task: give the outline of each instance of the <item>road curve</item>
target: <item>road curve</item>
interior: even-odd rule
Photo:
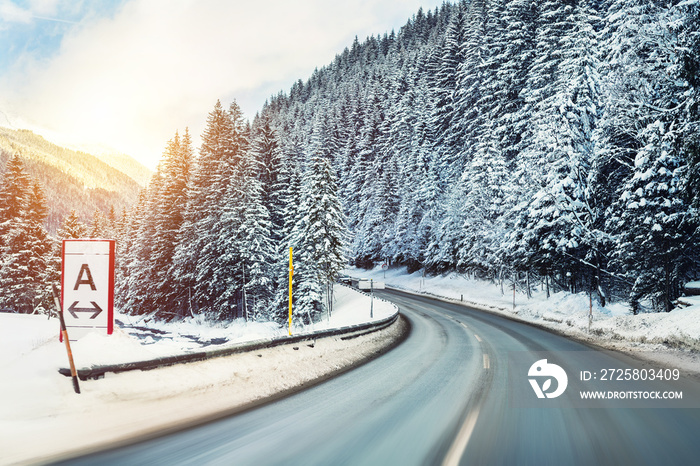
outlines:
[[[668,387],[683,391],[684,403],[694,409],[667,408],[649,402],[630,406],[617,401],[584,406],[575,398],[582,382],[575,380],[579,370],[612,367],[636,367],[637,362],[621,354],[602,352],[544,330],[459,305],[387,290],[380,295],[398,304],[403,315],[411,322],[412,330],[405,342],[386,354],[354,370],[295,395],[231,417],[160,438],[68,461],[65,464],[238,464],[245,465],[288,464],[323,465],[354,464],[401,465],[444,464],[694,464],[700,456],[700,408],[700,389],[697,381],[686,377]],[[546,356],[556,355],[569,376],[569,389],[557,400],[538,400],[528,382],[528,366]],[[610,390],[612,382],[599,382],[595,387]],[[633,389],[648,388],[637,382]]]

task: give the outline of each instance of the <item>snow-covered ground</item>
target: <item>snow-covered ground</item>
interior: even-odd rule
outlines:
[[[364,359],[393,341],[400,334],[399,323],[379,332],[344,341],[332,337],[203,361],[142,372],[138,371],[106,375],[103,379],[81,382],[81,395],[75,394],[70,379],[58,374],[58,368],[67,366],[67,357],[64,345],[58,341],[58,320],[39,316],[0,313],[0,447],[0,464],[30,463],[70,451],[83,451],[117,439],[131,438],[187,421],[215,415],[222,410],[232,410],[326,376]],[[170,324],[163,324],[119,314],[116,318],[128,326],[109,336],[91,334],[71,344],[77,367],[138,361],[203,349],[204,345],[217,348],[248,341],[270,339],[288,332],[274,325],[237,322],[215,325],[196,319]],[[332,316],[311,328],[293,328],[295,334],[347,326],[370,321],[370,297],[338,285],[335,292],[336,308]],[[394,313],[397,309],[389,303],[374,299],[374,320],[380,320]]]
[[[462,301],[472,306],[550,328],[562,333],[603,346],[639,353],[666,363],[681,364],[685,368],[700,374],[700,296],[685,297],[681,300],[689,306],[676,309],[669,313],[651,313],[632,315],[626,303],[614,303],[601,307],[594,297],[592,304],[592,321],[589,331],[589,296],[585,293],[575,294],[563,292],[552,294],[548,300],[545,291],[540,290],[530,298],[521,293],[516,293],[514,302],[512,290],[506,284],[502,293],[499,285],[479,280],[467,278],[456,273],[423,277],[421,271],[408,274],[405,267],[386,270],[377,267],[372,270],[350,268],[344,272],[352,276],[384,281],[388,286],[456,301]]]

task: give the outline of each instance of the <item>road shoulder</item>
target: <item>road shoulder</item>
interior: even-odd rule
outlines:
[[[386,353],[404,340],[411,328],[403,317],[387,328],[373,333],[354,337],[329,337],[198,362],[151,370],[106,375],[105,379],[91,380],[81,385],[82,395],[66,393],[63,405],[50,407],[32,415],[42,418],[40,423],[35,417],[31,422],[13,424],[15,441],[9,442],[3,453],[4,460],[11,464],[54,462],[107,448],[141,441],[245,411],[266,404],[337,376]],[[14,413],[18,419],[26,418],[26,413]]]

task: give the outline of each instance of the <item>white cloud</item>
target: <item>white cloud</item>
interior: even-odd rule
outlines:
[[[45,16],[51,16],[56,15],[58,10],[59,2],[58,0],[30,0],[29,5],[30,5],[30,9],[34,15]]]
[[[202,0],[179,1],[165,0],[131,0],[112,17],[91,21],[76,27],[64,38],[59,52],[46,61],[20,60],[0,81],[0,99],[6,101],[12,113],[20,115],[37,125],[85,142],[108,144],[133,155],[152,167],[175,130],[189,126],[193,135],[200,135],[208,113],[217,99],[237,98],[251,117],[269,94],[288,89],[294,80],[307,78],[314,68],[328,64],[357,34],[360,38],[402,25],[418,8],[420,2],[351,0],[336,2],[321,0],[251,2]],[[36,0],[32,3],[33,13],[44,15],[56,14],[56,1]],[[12,5],[2,1],[0,8],[12,9]]]
[[[3,23],[30,23],[32,20],[32,15],[30,11],[22,8],[7,0],[0,0],[0,28]]]

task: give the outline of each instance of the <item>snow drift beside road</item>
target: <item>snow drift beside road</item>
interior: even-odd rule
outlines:
[[[137,371],[106,375],[104,379],[81,382],[81,395],[74,394],[70,379],[58,374],[58,368],[68,366],[65,348],[58,340],[58,322],[45,316],[0,314],[0,368],[3,374],[0,391],[0,464],[36,461],[41,458],[108,443],[117,439],[128,438],[236,408],[329,375],[375,354],[399,337],[402,331],[400,322],[378,332],[344,341],[332,337],[267,349],[143,372]],[[236,321],[223,325],[203,322],[199,317],[176,323],[161,324],[120,314],[117,318],[127,323],[151,326],[154,337],[132,336],[129,328],[117,328],[112,336],[91,334],[72,344],[77,367],[138,361],[202,349],[202,343],[227,338],[224,346],[252,340],[271,339],[287,332],[273,324]],[[294,329],[295,334],[370,322],[370,297],[339,285],[335,293],[336,309],[331,317],[311,327]],[[379,300],[374,300],[374,319],[380,320],[396,313],[395,305]]]
[[[370,271],[352,268],[345,271],[350,275],[385,281],[387,285],[406,290],[468,303],[474,306],[547,327],[557,331],[608,346],[622,344],[628,348],[636,348],[641,351],[656,351],[663,347],[695,352],[700,350],[700,297],[682,298],[691,306],[676,309],[669,313],[653,313],[633,315],[625,303],[612,303],[602,308],[594,298],[592,310],[593,317],[590,333],[588,328],[589,296],[584,293],[574,295],[565,292],[555,293],[548,300],[544,291],[537,292],[529,300],[525,294],[516,293],[514,308],[512,289],[505,288],[503,294],[499,286],[485,281],[467,278],[456,273],[423,277],[421,271],[408,274],[405,267],[383,271],[379,266]],[[694,357],[695,372],[700,372],[700,361]]]

